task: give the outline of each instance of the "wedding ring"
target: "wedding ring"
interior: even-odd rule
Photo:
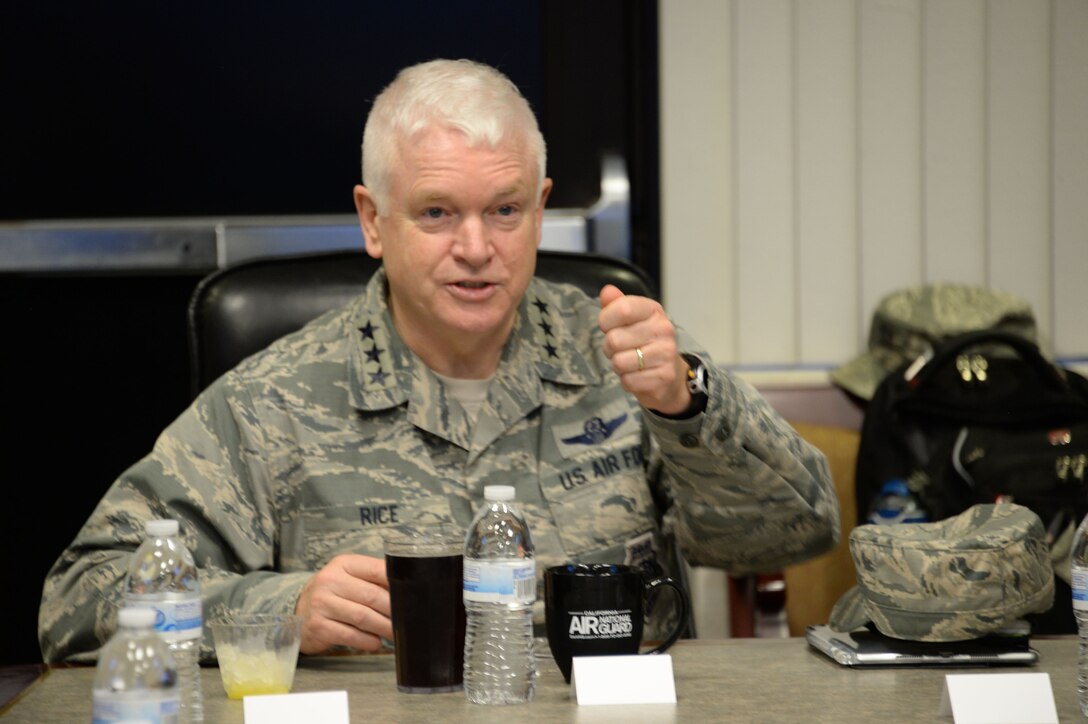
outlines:
[[[645,359],[644,354],[640,347],[636,347],[635,351],[638,359],[638,370],[641,371],[645,369]]]

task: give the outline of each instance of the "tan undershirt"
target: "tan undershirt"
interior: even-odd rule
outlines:
[[[449,397],[461,405],[472,423],[475,424],[479,410],[487,396],[488,389],[494,375],[481,379],[468,379],[452,378],[436,373],[434,374],[443,382],[447,389]]]

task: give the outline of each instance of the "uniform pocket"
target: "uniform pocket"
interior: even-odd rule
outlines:
[[[612,475],[569,490],[558,478],[543,483],[542,487],[550,505],[564,550],[572,558],[619,545],[640,534],[657,530],[656,511],[644,474],[640,471]]]

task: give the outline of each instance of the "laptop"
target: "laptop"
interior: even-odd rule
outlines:
[[[872,629],[864,628],[847,633],[834,631],[824,624],[807,626],[806,639],[811,646],[843,666],[862,667],[893,666],[953,666],[957,667],[1023,665],[1034,665],[1039,659],[1038,652],[1029,646],[1030,626],[1025,622],[1019,621],[997,633],[973,640],[957,642],[925,642],[907,641],[888,637]]]

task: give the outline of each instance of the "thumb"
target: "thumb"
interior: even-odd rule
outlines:
[[[623,292],[615,286],[611,284],[606,284],[601,290],[599,296],[602,308],[607,306],[616,300],[626,295]]]

